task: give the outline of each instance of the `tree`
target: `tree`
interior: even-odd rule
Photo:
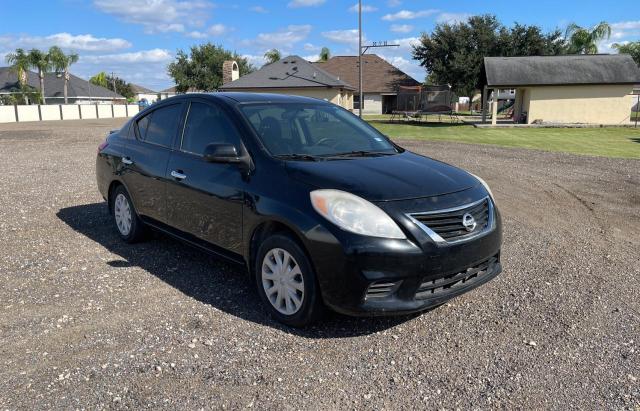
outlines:
[[[43,104],[46,104],[45,89],[44,80],[45,74],[52,69],[51,56],[46,52],[37,49],[33,49],[29,51],[28,56],[30,66],[36,69],[38,73],[39,78],[40,90],[41,99]]]
[[[558,55],[566,53],[567,47],[562,34],[561,30],[556,30],[547,34],[543,33],[540,27],[536,26],[529,26],[516,23],[512,28],[502,27],[498,38],[498,49],[501,56],[509,57],[514,56]]]
[[[607,22],[602,22],[590,29],[584,28],[572,22],[567,28],[565,35],[569,45],[569,52],[572,54],[597,54],[598,52],[597,43],[603,40],[611,38],[611,27]]]
[[[617,50],[621,54],[629,54],[640,67],[640,41],[635,41],[637,42],[632,42],[625,44],[614,43],[612,47]]]
[[[68,105],[68,84],[70,77],[69,68],[72,64],[76,63],[79,59],[78,54],[73,53],[66,55],[58,46],[54,46],[49,49],[49,53],[53,67],[57,73],[62,73],[64,77],[64,103]]]
[[[274,48],[265,52],[264,57],[267,61],[267,64],[271,64],[278,61],[282,58],[280,51]]]
[[[497,44],[498,31],[501,26],[496,17],[488,15],[471,17],[465,22],[454,24],[438,24],[431,35],[423,33],[418,44],[413,47],[413,58],[420,61],[421,65],[431,74],[430,79],[440,84],[449,84],[455,93],[461,96],[467,96],[472,100],[476,90],[482,87],[481,72],[484,56],[499,55]]]
[[[324,62],[325,62],[331,58],[331,54],[329,48],[325,47],[323,47],[320,52],[319,55],[319,61]]]
[[[412,56],[428,71],[428,81],[437,84],[449,84],[456,95],[467,97],[472,101],[475,93],[485,85],[486,79],[482,72],[484,57],[495,56],[518,56],[563,54],[567,50],[561,34],[558,30],[545,34],[539,27],[516,24],[511,28],[503,26],[494,15],[471,16],[467,21],[453,24],[446,23],[438,24],[431,34],[423,33],[418,44],[413,47]]]
[[[31,64],[30,62],[29,55],[21,48],[19,48],[14,52],[6,54],[6,62],[11,65],[11,71],[15,73],[18,79],[19,90],[26,104],[28,104],[29,100],[25,93],[28,91],[27,78],[27,74]]]
[[[106,88],[108,87],[107,75],[104,71],[97,74],[90,78],[89,82],[92,84]]]
[[[237,62],[241,76],[253,71],[254,67],[244,58],[233,52],[228,51],[219,46],[209,43],[191,47],[189,54],[182,50],[178,50],[175,61],[169,64],[168,69],[168,74],[173,78],[176,85],[176,91],[181,93],[189,90],[210,91],[216,91],[222,84],[222,66],[224,61],[233,60]]]
[[[114,75],[108,75],[103,71],[90,78],[89,82],[94,85],[106,88],[129,99],[129,98],[133,98],[135,94],[133,90],[132,85],[124,80]]]

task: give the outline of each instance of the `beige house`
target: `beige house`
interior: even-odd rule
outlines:
[[[226,82],[220,87],[219,91],[236,91],[289,94],[316,98],[328,101],[347,109],[353,110],[353,87],[322,69],[317,67],[298,56],[292,55],[278,61],[264,66],[258,70],[234,80]]]
[[[635,84],[640,83],[640,70],[631,57],[627,55],[569,55],[565,56],[504,57],[487,57],[484,61],[487,83],[483,95],[484,107],[488,107],[487,98],[493,90],[506,89],[516,89],[516,95],[513,110],[513,118],[515,122],[528,124],[539,123],[620,125],[629,123],[632,103],[631,94]],[[497,104],[492,104],[492,123],[496,124],[497,112]],[[487,109],[482,116],[486,120]]]

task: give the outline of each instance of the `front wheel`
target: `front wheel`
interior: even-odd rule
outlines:
[[[322,303],[313,268],[308,258],[298,243],[286,235],[276,234],[266,239],[261,245],[257,254],[255,269],[255,276],[259,295],[272,316],[279,321],[289,326],[302,327],[311,324],[320,318],[323,308]]]
[[[118,186],[113,192],[111,200],[111,209],[113,216],[115,225],[121,238],[128,243],[133,243],[143,239],[145,232],[145,227],[135,211],[129,195],[126,189],[122,186]]]

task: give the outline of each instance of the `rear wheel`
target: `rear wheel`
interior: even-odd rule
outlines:
[[[321,315],[323,307],[313,268],[308,258],[298,243],[288,236],[280,233],[269,237],[262,243],[257,254],[255,266],[255,277],[259,294],[263,302],[273,317],[284,324],[296,327],[302,327],[317,321]]]
[[[111,198],[111,208],[116,228],[121,238],[128,243],[133,243],[139,241],[144,237],[145,231],[144,225],[137,215],[134,208],[127,190],[122,186],[118,186],[113,192]]]

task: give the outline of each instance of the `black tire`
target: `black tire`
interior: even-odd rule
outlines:
[[[283,324],[294,327],[304,327],[318,321],[322,316],[324,308],[316,276],[312,265],[302,247],[292,238],[285,234],[275,234],[263,241],[258,250],[254,267],[254,275],[258,292],[260,298],[272,317]],[[282,249],[289,253],[294,259],[300,269],[303,280],[304,296],[300,308],[293,314],[287,315],[277,310],[268,298],[263,284],[262,275],[263,262],[267,254],[274,249]]]
[[[121,239],[128,243],[135,243],[144,239],[146,234],[146,227],[137,214],[130,197],[124,186],[120,185],[113,190],[110,200],[110,208],[113,219],[114,225]],[[119,196],[123,196],[129,207],[131,215],[131,220],[129,232],[123,232],[121,228],[118,225],[116,217],[116,200]]]

